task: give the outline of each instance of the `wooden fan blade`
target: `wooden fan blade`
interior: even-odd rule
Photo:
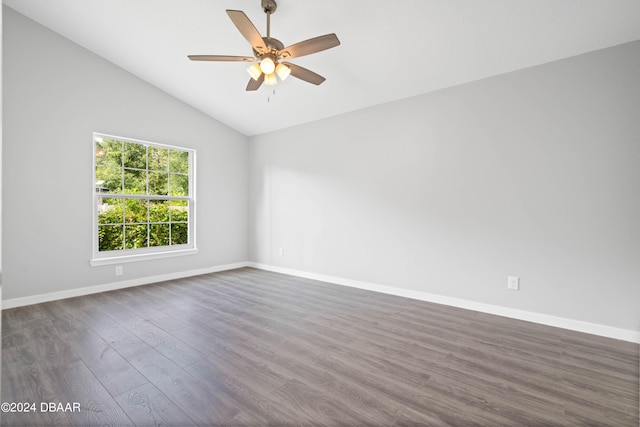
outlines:
[[[283,64],[290,68],[292,76],[313,84],[319,85],[325,81],[326,79],[322,76],[314,72],[300,66],[287,62],[283,62]]]
[[[246,87],[246,91],[254,91],[258,89],[262,84],[264,80],[265,76],[264,74],[265,73],[261,74],[257,81],[252,78],[251,77]]]
[[[279,52],[279,56],[285,59],[303,56],[322,51],[340,45],[340,42],[335,34],[331,33],[303,41],[287,47],[283,49]]]
[[[216,55],[188,55],[188,58],[193,61],[230,61],[237,62],[235,61],[246,62],[252,62],[257,59],[252,57],[238,56]]]
[[[259,32],[244,12],[237,10],[226,10],[226,12],[240,32],[256,51],[261,54],[268,51],[267,47],[262,37]]]

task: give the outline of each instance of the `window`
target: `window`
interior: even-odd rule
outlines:
[[[195,151],[188,149],[98,134],[94,134],[94,248],[92,265],[97,265],[174,255],[181,255],[195,252],[194,214],[195,210],[194,173]]]

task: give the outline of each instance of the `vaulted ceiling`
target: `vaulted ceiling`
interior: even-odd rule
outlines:
[[[290,61],[327,77],[326,82],[318,86],[290,78],[274,87],[263,86],[256,92],[245,92],[249,77],[246,63],[194,62],[187,60],[188,54],[219,54],[252,56],[251,48],[225,13],[225,9],[242,9],[262,34],[266,36],[266,19],[259,0],[4,0],[3,3],[246,135],[255,135],[512,71],[537,65],[640,39],[640,0],[316,0],[278,0],[278,9],[271,19],[271,35],[288,45],[327,33],[336,33],[342,43],[338,47]]]

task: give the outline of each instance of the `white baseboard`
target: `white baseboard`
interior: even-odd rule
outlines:
[[[461,308],[567,329],[631,342],[640,344],[640,332],[538,313],[504,307],[406,289],[382,285],[291,269],[252,262],[241,262],[200,269],[147,277],[50,293],[6,300],[2,301],[2,309],[7,309],[108,291],[211,273],[245,267],[249,267],[346,286],[404,297]]]
[[[274,266],[252,262],[246,264],[254,268],[336,284],[430,302],[516,319],[586,333],[627,341],[640,344],[640,331],[629,330],[549,315],[476,302],[472,301],[427,293],[419,291],[405,289],[330,276]]]
[[[75,297],[119,289],[171,280],[228,270],[245,267],[249,265],[248,261],[239,263],[229,264],[200,269],[186,271],[146,277],[80,288],[26,297],[9,299],[2,301],[2,309],[7,309],[46,302]]]

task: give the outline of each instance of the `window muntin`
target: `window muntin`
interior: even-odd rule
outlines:
[[[99,134],[94,134],[95,153],[94,158],[94,259],[164,252],[195,248],[194,235],[194,177],[195,150]]]

